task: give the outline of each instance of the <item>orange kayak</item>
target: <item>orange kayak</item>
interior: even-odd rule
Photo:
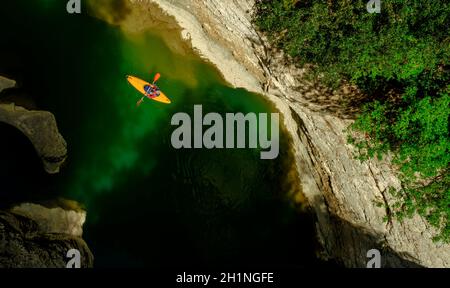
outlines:
[[[156,86],[152,84],[139,78],[132,76],[125,76],[127,77],[127,81],[137,90],[145,96],[150,99],[167,104],[171,103],[170,99],[163,93],[161,91],[159,95],[155,97],[151,97],[146,91],[146,87],[154,87]]]

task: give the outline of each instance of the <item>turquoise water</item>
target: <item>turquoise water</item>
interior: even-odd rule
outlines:
[[[0,13],[0,23],[15,27],[1,38],[0,73],[16,78],[23,87],[21,93],[31,95],[38,108],[54,112],[62,134],[68,142],[69,157],[60,174],[51,177],[49,181],[36,188],[43,199],[60,196],[80,201],[87,211],[84,237],[94,254],[96,267],[130,267],[255,265],[279,267],[315,265],[313,229],[311,219],[300,212],[289,196],[298,192],[299,182],[293,168],[294,162],[287,135],[281,130],[279,157],[273,160],[260,160],[259,149],[173,149],[169,139],[174,128],[170,123],[172,115],[177,112],[193,113],[193,104],[203,104],[203,113],[250,112],[275,112],[274,108],[260,96],[228,86],[214,67],[193,55],[179,55],[170,51],[159,35],[165,31],[158,31],[127,37],[118,29],[88,15],[68,15],[60,3],[49,1],[44,5],[38,1],[10,1],[6,6],[8,13]],[[144,79],[152,79],[154,72],[162,73],[158,85],[173,102],[170,106],[149,100],[136,109],[135,104],[140,95],[125,81],[125,75],[131,74]]]

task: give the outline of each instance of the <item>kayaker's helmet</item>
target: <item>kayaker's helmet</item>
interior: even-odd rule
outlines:
[[[150,95],[154,93],[154,88],[150,85],[145,85],[144,87],[144,91],[148,94]]]

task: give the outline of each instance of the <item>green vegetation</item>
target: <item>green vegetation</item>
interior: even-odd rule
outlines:
[[[350,128],[350,132],[355,131],[363,132],[367,137],[349,137],[349,142],[357,147],[362,160],[374,157],[380,158],[388,152],[392,152],[394,164],[398,165],[403,190],[390,192],[396,195],[397,202],[393,207],[393,215],[402,218],[418,212],[442,232],[434,239],[450,243],[450,178],[449,174],[450,152],[449,127],[450,93],[450,38],[449,34],[450,12],[450,1],[393,0],[382,1],[381,14],[369,14],[365,8],[368,1],[334,0],[273,0],[275,1],[257,1],[255,23],[270,36],[271,43],[288,52],[300,65],[308,63],[314,64],[313,72],[315,76],[321,75],[321,81],[335,89],[344,81],[357,85],[367,96],[365,103],[361,105],[361,113]]]

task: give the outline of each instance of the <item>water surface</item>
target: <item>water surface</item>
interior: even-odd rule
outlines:
[[[259,149],[208,149],[175,150],[170,143],[170,136],[174,128],[170,123],[172,115],[177,112],[193,113],[193,104],[203,104],[203,113],[250,112],[275,112],[274,108],[260,96],[228,86],[214,67],[194,55],[182,55],[172,52],[161,38],[162,29],[130,36],[125,35],[118,29],[88,15],[67,15],[61,1],[10,1],[1,8],[0,22],[11,27],[0,40],[0,73],[16,78],[23,88],[19,93],[31,95],[37,107],[54,112],[62,134],[68,142],[69,157],[61,173],[35,188],[42,199],[59,196],[74,199],[85,205],[88,214],[84,237],[94,254],[96,267],[130,267],[254,265],[280,267],[315,265],[313,229],[310,218],[300,212],[289,196],[296,193],[299,186],[288,136],[282,131],[279,158],[272,160],[260,160]],[[174,101],[170,106],[148,100],[138,108],[134,106],[140,95],[127,84],[124,76],[130,74],[150,80],[155,72],[161,72],[159,87]]]

